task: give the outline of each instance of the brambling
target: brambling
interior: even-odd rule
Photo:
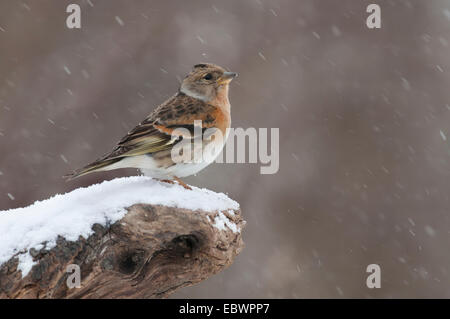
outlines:
[[[122,168],[138,168],[145,175],[171,183],[175,180],[184,187],[190,189],[180,178],[195,174],[213,162],[220,153],[225,143],[231,121],[230,110],[230,104],[228,96],[229,84],[238,74],[232,72],[228,72],[222,67],[207,63],[202,63],[194,66],[193,70],[184,78],[178,92],[158,107],[148,116],[119,141],[113,150],[90,164],[65,176],[70,180],[93,172],[104,171]],[[176,160],[173,155],[174,148],[181,145],[180,143],[186,143],[193,152],[189,159]],[[200,160],[191,160],[208,146],[213,146],[207,156],[201,156]],[[211,138],[215,131],[225,138]],[[207,139],[203,136],[206,131],[210,132]],[[182,148],[180,153],[182,154],[187,148]]]

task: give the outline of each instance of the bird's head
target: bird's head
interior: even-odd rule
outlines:
[[[226,71],[223,67],[208,63],[203,63],[199,64],[196,64],[193,69],[184,79],[181,85],[180,91],[185,94],[209,103],[224,94],[226,98],[228,94],[228,84],[238,75],[235,73]]]

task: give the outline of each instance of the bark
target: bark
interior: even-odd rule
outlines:
[[[57,245],[50,250],[30,251],[34,260],[38,262],[24,278],[18,268],[18,258],[14,257],[0,267],[0,298],[163,298],[183,287],[195,284],[217,273],[230,265],[243,248],[243,243],[240,231],[234,232],[227,227],[218,230],[213,224],[219,212],[192,211],[184,209],[155,205],[137,204],[129,208],[127,214],[119,221],[111,225],[102,226],[96,223],[92,228],[94,232],[88,239],[81,237],[76,241],[68,241],[61,237],[57,241]],[[80,266],[81,288],[69,288],[67,281],[73,272],[67,272],[67,267],[70,263]],[[239,211],[221,212],[241,230],[245,224]]]

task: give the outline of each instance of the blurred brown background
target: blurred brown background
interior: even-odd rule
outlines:
[[[246,247],[233,265],[225,271],[196,286],[180,290],[174,297],[256,297],[295,298],[320,297],[450,297],[450,157],[450,4],[446,0],[386,1],[281,0],[215,1],[124,1],[114,0],[67,1],[53,0],[31,1],[1,0],[0,5],[0,210],[19,207],[50,196],[118,176],[136,174],[136,169],[89,175],[69,183],[63,182],[62,175],[100,156],[154,108],[178,90],[178,80],[197,62],[214,62],[240,74],[231,89],[233,127],[280,127],[280,171],[275,175],[259,175],[259,164],[214,164],[186,182],[226,193],[239,202],[248,223],[244,233]],[[82,12],[82,30],[70,30],[65,27],[66,5],[79,2]],[[377,2],[382,8],[382,29],[370,31],[365,24],[367,4]],[[366,288],[366,266],[373,263],[380,264],[382,273],[382,289]]]

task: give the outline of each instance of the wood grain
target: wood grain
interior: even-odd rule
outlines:
[[[14,257],[0,267],[0,298],[163,298],[183,287],[195,284],[217,273],[231,264],[244,246],[240,232],[234,232],[227,228],[220,230],[213,226],[214,218],[218,216],[219,212],[194,211],[172,207],[138,204],[128,208],[127,214],[119,221],[111,225],[103,226],[96,224],[92,227],[94,233],[86,239],[81,237],[76,241],[68,241],[61,237],[57,241],[57,245],[50,250],[30,251],[34,260],[38,262],[24,278],[18,268],[18,258]],[[69,264],[79,265],[81,272],[81,288],[69,288],[66,282],[69,275],[66,271]],[[240,211],[236,210],[231,213],[223,212],[229,220],[242,230],[245,224]]]

